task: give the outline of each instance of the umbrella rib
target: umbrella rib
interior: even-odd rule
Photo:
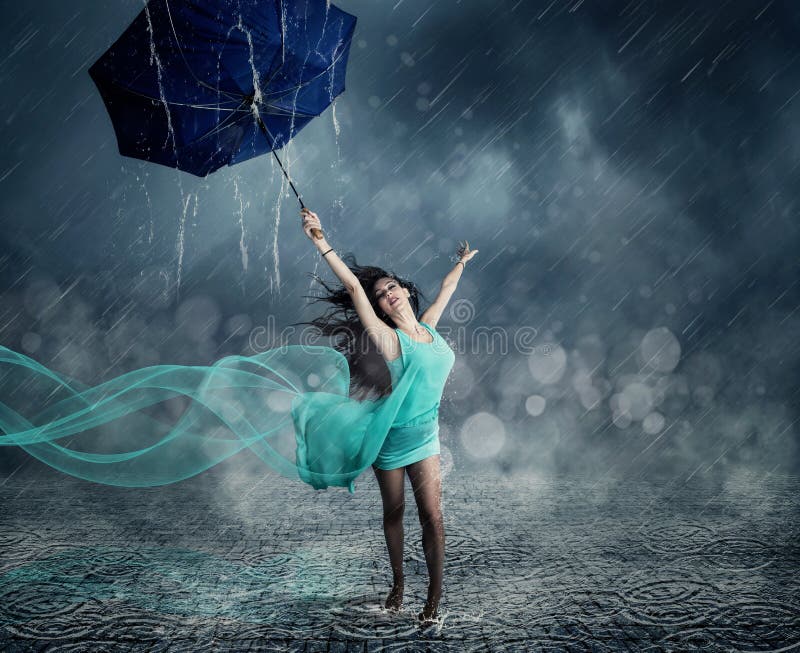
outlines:
[[[183,106],[191,108],[224,112],[231,113],[246,113],[250,111],[242,109],[242,105],[240,100],[236,108],[228,108],[217,105],[217,106],[210,104],[205,105],[180,102],[163,98],[157,98],[152,96],[116,83],[112,82],[119,88],[126,92],[152,101],[161,104],[166,104],[178,106]]]
[[[281,66],[276,67],[266,82],[266,86],[268,86],[283,66],[285,62],[285,46],[284,23],[283,19],[284,15],[283,0],[278,0],[280,7],[281,17],[280,41],[281,39]]]
[[[168,0],[164,0],[171,28],[176,44],[179,53],[187,69],[198,84],[218,93],[229,96],[231,100],[239,101],[240,97],[228,92],[221,91],[197,77],[188,62],[181,47],[174,24]],[[342,47],[328,66],[316,75],[305,82],[289,88],[273,93],[262,93],[262,97],[279,97],[304,88],[330,71],[344,55],[346,48]],[[272,81],[285,62],[285,54],[282,54],[282,60],[281,66],[275,70],[267,81],[267,87]],[[283,21],[281,21],[281,28],[280,32],[282,53],[285,47],[285,39]],[[189,106],[195,108],[205,108],[198,105],[185,104],[182,106]],[[298,112],[293,112],[299,115],[315,116],[317,114],[305,114]],[[171,104],[181,105],[181,103],[171,102]],[[281,1],[281,12],[283,6]],[[343,46],[346,42],[342,41]]]
[[[210,89],[229,96],[231,100],[238,100],[239,98],[234,94],[226,92],[214,87],[197,77],[188,62],[182,50],[172,17],[171,10],[169,6],[169,0],[164,0],[170,25],[176,44],[178,51],[187,69],[197,83]]]
[[[267,96],[281,96],[305,87],[331,70],[339,61],[344,55],[345,48],[343,47],[336,57],[327,68],[305,82],[289,88],[270,94],[271,93],[264,94]]]
[[[263,108],[266,109],[265,113],[272,115],[283,116],[287,117],[294,116],[308,117],[312,118],[318,114],[309,113],[295,110],[291,110],[271,104],[262,104]]]
[[[220,132],[229,126],[229,123],[235,121],[235,112],[230,112],[225,118],[225,119],[221,121],[204,134],[193,140],[186,145],[197,143]]]

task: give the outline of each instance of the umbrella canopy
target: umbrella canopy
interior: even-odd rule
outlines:
[[[88,70],[103,98],[114,127],[121,154],[177,168],[199,176],[283,147],[310,120],[324,111],[345,88],[345,71],[356,18],[323,0],[151,0],[115,43]]]

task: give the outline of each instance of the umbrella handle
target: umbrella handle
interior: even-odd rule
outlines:
[[[273,155],[289,184],[291,189],[300,203],[301,208],[306,208],[304,203],[277,154],[274,150],[271,150]],[[255,116],[256,120],[259,127],[272,146],[274,144],[274,140],[268,130],[260,115],[256,111]],[[311,233],[315,239],[323,239],[323,234],[321,230],[316,228],[311,228]]]

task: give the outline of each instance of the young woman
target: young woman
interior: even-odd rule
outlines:
[[[440,499],[438,412],[443,387],[456,355],[434,329],[468,261],[478,252],[463,246],[454,269],[446,275],[437,298],[418,319],[420,292],[414,284],[378,267],[347,265],[323,238],[315,239],[310,231],[321,227],[318,216],[308,210],[302,212],[303,227],[343,285],[320,298],[335,308],[313,321],[327,335],[340,338],[337,346],[284,345],[254,353],[233,354],[204,365],[163,364],[134,369],[90,387],[7,347],[0,347],[0,446],[17,446],[57,470],[88,481],[130,488],[164,485],[190,478],[241,452],[253,453],[278,473],[321,489],[339,485],[354,492],[355,479],[371,467],[377,476],[383,500],[385,532],[394,581],[385,606],[399,610],[403,594],[403,550],[404,474],[411,480],[423,531],[423,544],[430,580],[427,601],[419,618],[434,619],[441,595],[444,538]],[[162,402],[181,397],[188,406],[178,417],[159,409]],[[350,396],[354,388],[378,399]]]
[[[420,293],[414,284],[379,268],[345,264],[323,236],[317,238],[322,232],[319,216],[304,208],[301,212],[303,229],[342,283],[344,290],[333,290],[324,283],[330,294],[322,299],[336,306],[341,317],[336,321],[336,311],[312,322],[326,334],[344,333],[353,377],[361,390],[372,390],[385,395],[387,387],[378,367],[368,365],[371,344],[385,362],[393,387],[412,365],[420,371],[411,390],[407,392],[375,461],[372,465],[381,491],[383,507],[383,525],[393,577],[393,585],[385,603],[386,608],[397,610],[401,607],[404,589],[403,552],[404,477],[407,472],[411,482],[422,528],[423,548],[429,576],[427,600],[419,618],[424,621],[435,620],[442,591],[444,547],[438,429],[438,410],[444,384],[455,360],[453,351],[436,331],[435,327],[452,295],[467,263],[479,250],[470,250],[468,243],[458,249],[459,261],[445,277],[435,301],[418,318]],[[352,351],[352,346],[360,333],[368,336],[367,349]]]

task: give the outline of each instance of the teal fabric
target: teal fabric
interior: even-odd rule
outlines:
[[[401,330],[395,328],[401,344],[401,357],[388,362],[393,384],[399,380],[407,367],[418,366],[423,371],[419,376],[412,391],[407,394],[374,464],[378,469],[389,470],[405,466],[440,453],[438,413],[443,388],[455,359],[453,351],[437,331],[425,323],[421,323],[434,338],[431,343],[420,342],[411,338]]]
[[[375,467],[384,470],[396,469],[411,464],[440,453],[439,430],[438,417],[426,423],[400,427],[394,427],[390,430],[374,463]]]
[[[394,387],[389,395],[376,400],[359,401],[349,397],[350,378],[347,360],[337,349],[321,346],[288,345],[250,356],[228,356],[208,366],[159,365],[138,369],[90,387],[10,349],[0,346],[0,445],[19,446],[39,460],[67,474],[95,482],[128,487],[144,487],[172,483],[191,477],[241,452],[251,452],[277,472],[319,488],[342,486],[354,493],[354,480],[377,459],[389,434],[396,427],[420,426],[437,415],[441,392],[455,356],[440,336],[425,325],[434,335],[435,343],[417,343],[400,331],[402,360],[389,363]],[[167,401],[183,400],[182,410]]]

